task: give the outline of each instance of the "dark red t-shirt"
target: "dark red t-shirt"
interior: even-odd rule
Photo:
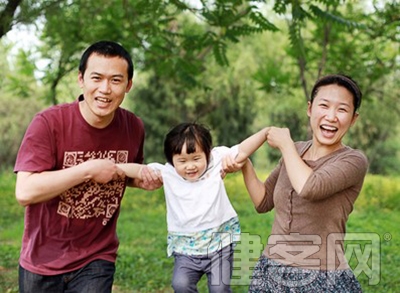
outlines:
[[[20,261],[21,266],[34,273],[45,275],[55,275],[78,269],[95,259],[102,259],[114,262],[119,244],[116,232],[116,226],[120,208],[120,204],[126,187],[126,180],[117,180],[103,185],[92,181],[78,185],[66,191],[59,196],[47,202],[27,206],[25,213],[25,224]],[[68,168],[92,159],[107,158],[119,163],[143,162],[144,127],[142,121],[132,113],[121,108],[116,111],[115,116],[111,124],[103,129],[98,129],[91,126],[84,120],[79,109],[79,101],[73,103],[54,106],[36,115],[27,130],[21,145],[17,158],[14,171],[38,172]]]

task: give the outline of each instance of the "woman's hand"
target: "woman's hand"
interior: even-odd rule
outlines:
[[[284,147],[285,147],[289,145],[293,145],[294,143],[292,139],[290,134],[290,130],[287,128],[270,127],[267,132],[266,136],[267,138],[267,142],[271,147],[276,148],[277,148],[282,151]]]

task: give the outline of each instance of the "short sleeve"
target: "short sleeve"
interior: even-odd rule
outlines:
[[[37,114],[28,127],[23,139],[19,150],[14,168],[14,172],[23,171],[36,172],[40,172],[54,169],[56,165],[56,157],[54,144],[54,139],[51,134],[50,128],[47,121],[43,115]]]

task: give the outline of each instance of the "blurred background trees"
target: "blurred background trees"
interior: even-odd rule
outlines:
[[[145,149],[146,161],[163,161],[162,144],[166,132],[176,123],[195,120],[208,125],[212,131],[215,145],[233,145],[265,125],[288,126],[294,140],[306,140],[309,136],[306,108],[310,90],[316,79],[324,74],[341,72],[352,76],[361,86],[364,96],[359,119],[345,142],[352,147],[362,149],[370,160],[370,172],[384,174],[400,173],[400,138],[399,67],[400,5],[398,1],[290,0],[263,1],[219,0],[213,1],[197,0],[179,1],[103,0],[95,1],[73,0],[19,0],[0,2],[1,91],[0,150],[1,167],[12,166],[21,139],[27,125],[37,111],[52,104],[73,101],[80,92],[76,83],[78,62],[82,52],[90,43],[103,39],[114,40],[125,46],[132,54],[135,66],[134,88],[127,97],[123,105],[138,114],[145,122],[147,134]],[[15,50],[17,43],[9,37],[13,32],[29,28],[39,41]],[[271,168],[278,158],[276,152],[265,146],[255,155],[254,160],[264,168]]]

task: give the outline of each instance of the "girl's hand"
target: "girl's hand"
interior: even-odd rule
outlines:
[[[223,178],[225,177],[227,173],[233,173],[238,171],[242,169],[242,167],[246,164],[247,160],[241,163],[237,163],[235,159],[230,155],[228,155],[222,158],[221,167],[221,177]]]
[[[140,173],[140,178],[141,179],[136,182],[137,186],[143,189],[148,190],[154,190],[160,188],[163,184],[161,173],[145,165],[144,165],[140,168],[139,175]]]

